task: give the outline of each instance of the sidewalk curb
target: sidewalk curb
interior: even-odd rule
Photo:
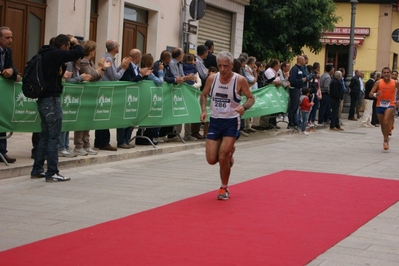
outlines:
[[[159,145],[156,149],[149,145],[147,149],[133,148],[124,152],[119,152],[101,151],[101,154],[90,156],[79,156],[72,158],[68,158],[60,157],[58,166],[60,170],[84,166],[93,165],[125,160],[146,156],[150,156],[160,154],[171,153],[204,147],[205,147],[205,140],[198,143],[175,143],[178,145],[166,146]],[[0,170],[0,179],[10,178],[24,175],[29,176],[32,169],[33,160],[31,159],[31,164],[24,163],[21,165],[15,165],[15,164],[7,166]],[[46,163],[44,167],[46,170]]]

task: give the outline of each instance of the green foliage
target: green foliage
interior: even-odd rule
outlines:
[[[281,60],[290,60],[297,55],[302,54],[302,48],[307,46],[311,52],[318,53],[323,48],[320,40],[322,33],[327,30],[333,30],[340,18],[335,15],[336,6],[333,0],[251,0],[250,5],[246,7],[245,13],[244,32],[243,51],[255,57],[259,60],[268,60],[273,58],[277,58]]]

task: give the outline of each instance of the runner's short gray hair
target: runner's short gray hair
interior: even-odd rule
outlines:
[[[234,61],[234,58],[232,54],[230,52],[226,51],[222,51],[218,53],[216,57],[217,60],[222,59],[228,59],[232,65]]]

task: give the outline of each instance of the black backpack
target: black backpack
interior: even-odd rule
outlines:
[[[36,54],[31,60],[27,62],[24,69],[24,73],[22,81],[22,90],[24,95],[28,98],[33,98],[31,99],[39,98],[43,93],[45,89],[46,83],[43,76],[42,65],[42,58],[41,54]]]

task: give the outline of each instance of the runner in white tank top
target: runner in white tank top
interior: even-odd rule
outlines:
[[[237,94],[237,78],[238,74],[234,73],[229,83],[225,84],[222,84],[219,79],[221,73],[217,73],[213,82],[210,95],[211,96],[210,113],[211,118],[233,118],[241,116],[235,109],[240,105],[241,100],[241,96]]]
[[[219,162],[221,185],[217,199],[224,200],[229,199],[228,183],[232,164],[233,164],[233,154],[235,150],[235,143],[240,124],[240,120],[245,110],[250,109],[254,102],[254,99],[246,79],[242,76],[232,72],[234,57],[228,52],[223,51],[216,55],[219,73],[208,77],[204,88],[201,94],[201,108],[202,112],[200,118],[203,123],[207,120],[207,113],[206,106],[208,94],[211,96],[211,115],[206,143],[206,157],[209,164],[215,164]],[[247,101],[240,106],[241,94],[245,95]]]

